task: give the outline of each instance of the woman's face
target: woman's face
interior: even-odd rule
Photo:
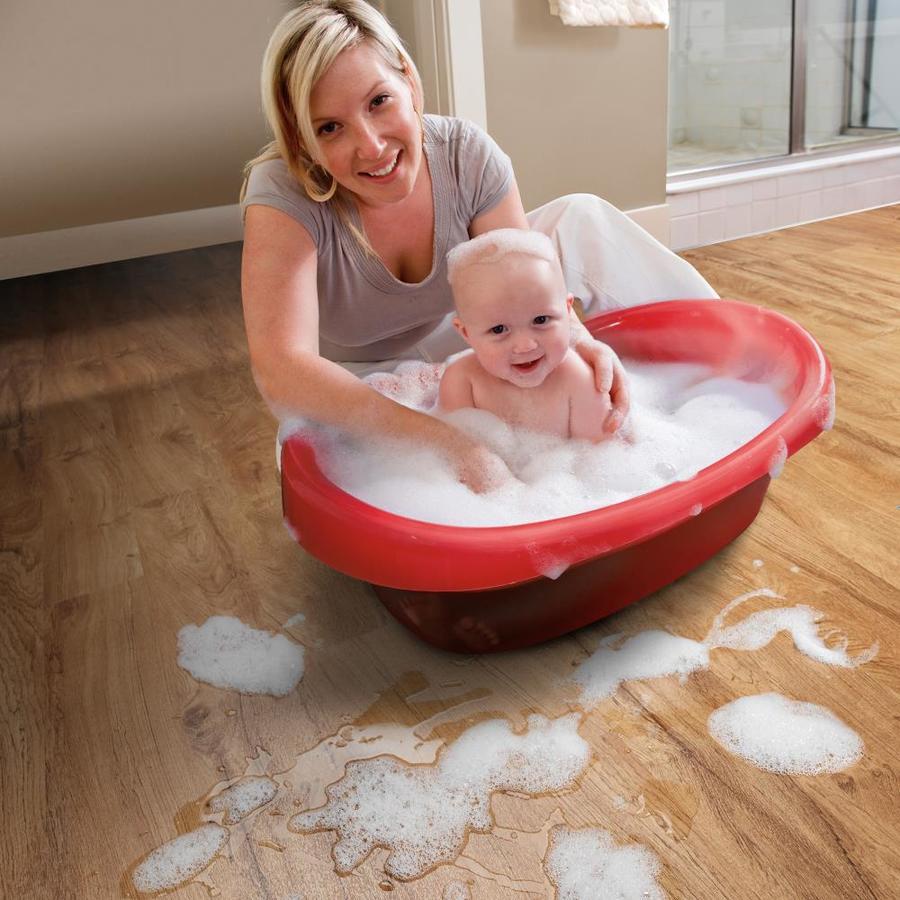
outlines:
[[[310,115],[318,143],[319,158],[341,186],[355,194],[362,204],[375,207],[398,202],[411,194],[421,167],[423,153],[419,118],[414,107],[412,90],[406,77],[387,63],[378,50],[366,41],[355,47],[343,51],[316,84],[310,97]]]

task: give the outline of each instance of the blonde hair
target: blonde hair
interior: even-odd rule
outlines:
[[[322,165],[318,153],[317,136],[310,117],[310,98],[315,85],[341,52],[367,41],[382,54],[386,62],[408,79],[413,96],[413,103],[421,119],[423,91],[419,73],[396,32],[383,15],[363,0],[306,0],[282,18],[270,38],[263,60],[261,83],[263,108],[274,138],[257,156],[246,164],[240,198],[244,198],[250,172],[256,164],[269,160],[281,158],[312,200],[325,203],[335,197],[337,214],[348,224],[367,251],[372,251],[364,237],[352,224],[346,203],[337,188],[337,183]]]
[[[559,269],[559,260],[552,242],[548,236],[540,232],[514,228],[504,228],[489,231],[474,238],[459,244],[450,250],[447,256],[447,279],[452,286],[460,274],[475,265],[496,263],[513,254],[520,254],[545,261]]]

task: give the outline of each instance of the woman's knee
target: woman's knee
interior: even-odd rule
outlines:
[[[575,211],[594,212],[601,210],[605,212],[610,210],[620,213],[621,211],[610,202],[596,195],[588,193],[575,193],[561,196],[558,201]]]
[[[529,221],[532,227],[541,230],[555,230],[570,223],[579,227],[584,227],[589,223],[597,224],[621,219],[625,215],[612,204],[600,197],[589,193],[572,193],[555,199],[529,214]]]

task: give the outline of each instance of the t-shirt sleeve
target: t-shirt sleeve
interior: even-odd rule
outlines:
[[[513,170],[511,160],[488,134],[475,124],[467,121],[460,148],[459,167],[458,175],[462,197],[469,199],[469,221],[494,207],[506,194],[513,179]]]
[[[296,180],[282,160],[276,159],[259,163],[253,167],[248,178],[247,189],[241,204],[242,221],[246,214],[246,210],[250,205],[257,204],[275,208],[290,216],[306,228],[316,245],[320,247],[322,242],[322,217],[318,205],[307,197],[302,187]]]

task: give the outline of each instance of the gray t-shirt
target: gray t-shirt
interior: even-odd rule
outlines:
[[[334,211],[332,203],[315,203],[308,196],[280,158],[261,163],[252,168],[241,212],[253,203],[271,206],[292,217],[307,229],[317,247],[320,348],[321,355],[331,360],[361,362],[395,358],[430,334],[452,308],[452,299],[446,277],[446,253],[468,237],[468,228],[475,217],[491,209],[505,196],[513,176],[510,160],[484,130],[463,119],[425,115],[425,151],[431,176],[434,202],[434,238],[432,272],[418,285],[397,280],[378,259],[368,256]],[[354,225],[361,227],[354,208]]]

